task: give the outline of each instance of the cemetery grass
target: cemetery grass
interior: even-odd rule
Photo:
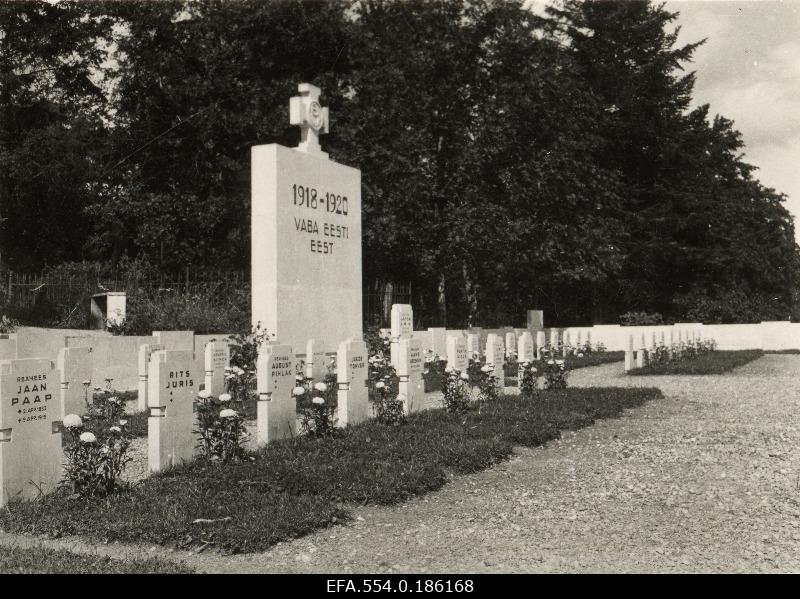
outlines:
[[[524,401],[518,395],[504,396],[464,415],[451,415],[440,409],[413,414],[403,426],[383,426],[371,420],[326,438],[301,437],[271,444],[253,455],[254,461],[224,464],[197,461],[150,477],[121,493],[100,500],[83,500],[70,497],[65,489],[31,502],[13,502],[0,515],[0,527],[9,532],[54,536],[75,535],[104,542],[115,541],[155,543],[176,548],[209,547],[227,553],[263,551],[279,542],[283,542],[348,519],[348,505],[391,504],[441,488],[451,476],[479,471],[510,457],[514,446],[537,446],[560,436],[560,430],[573,430],[591,425],[596,419],[612,417],[663,395],[656,388],[573,388],[540,392],[539,399]]]
[[[711,375],[722,374],[744,365],[764,355],[763,350],[740,350],[736,351],[715,351],[699,355],[695,358],[653,365],[629,370],[627,374],[635,376],[646,375]]]
[[[173,562],[152,559],[142,560],[116,560],[104,556],[76,554],[65,550],[55,550],[43,547],[13,547],[1,546],[0,551],[0,573],[47,574],[178,574],[193,573],[193,570]]]

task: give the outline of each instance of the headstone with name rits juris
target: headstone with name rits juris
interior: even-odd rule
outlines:
[[[56,367],[60,374],[60,419],[69,414],[83,415],[87,410],[87,400],[91,402],[91,379],[93,366],[92,361],[92,354],[90,348],[84,347],[66,347],[59,350],[56,361]]]
[[[188,350],[159,350],[151,354],[148,372],[148,405],[149,409],[148,428],[148,455],[149,471],[156,472],[187,462],[192,459],[197,441],[195,437],[195,402],[199,388],[199,378],[202,373],[194,371],[193,352]]]
[[[362,339],[361,172],[357,169],[334,162],[320,148],[319,135],[329,132],[328,110],[319,104],[320,88],[302,82],[298,87],[300,95],[290,99],[290,124],[300,125],[301,141],[296,149],[274,144],[253,146],[251,152],[251,240],[252,322],[261,324],[273,337],[273,341],[295,348],[304,348],[308,339],[316,339],[329,347],[343,339]]]
[[[296,382],[296,358],[290,345],[267,344],[261,347],[257,360],[257,389],[258,393],[257,414],[257,444],[263,444],[296,436],[297,428],[296,399],[292,392]]]
[[[148,402],[147,400],[149,388],[148,380],[149,374],[149,363],[152,353],[166,349],[162,344],[144,344],[139,347],[138,354],[138,398],[137,396],[138,411],[142,412],[148,410]]]
[[[368,357],[367,344],[362,340],[351,340],[340,343],[337,354],[337,378],[338,385],[337,400],[338,404],[337,425],[341,427],[358,424],[368,419],[370,415],[367,381],[369,375],[368,368]]]
[[[60,429],[60,402],[58,392],[60,374],[53,361],[45,359],[23,359],[0,362],[0,508],[13,499],[34,499],[55,489],[61,477],[63,452]]]
[[[226,368],[230,368],[230,348],[227,341],[213,341],[206,344],[204,350],[204,389],[209,391],[213,397],[218,397],[226,391]]]
[[[452,368],[460,372],[466,372],[468,365],[468,355],[466,343],[462,336],[452,336],[447,338],[447,367]]]
[[[390,350],[390,357],[391,363],[397,370],[399,357],[399,340],[404,339],[413,338],[413,310],[411,305],[407,304],[393,304],[391,310]]]
[[[425,397],[423,376],[424,362],[422,343],[419,339],[401,339],[398,346],[398,364],[396,368],[399,380],[399,395],[404,398],[404,410],[407,414],[425,409]]]

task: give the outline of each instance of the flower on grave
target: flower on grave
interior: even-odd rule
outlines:
[[[100,451],[101,451],[102,454],[107,454],[111,451],[110,450],[108,446],[103,446]]]
[[[246,373],[245,372],[245,371],[239,367],[237,366],[236,365],[233,369],[233,370],[236,374],[240,376]]]
[[[322,397],[317,396],[312,399],[312,403],[316,405],[322,405],[326,402],[325,401]]]
[[[301,396],[305,394],[305,388],[300,386],[296,386],[293,390],[292,392],[293,396],[297,397]]]
[[[578,353],[577,356],[579,358],[583,358],[584,356],[584,354],[582,353]]]
[[[220,402],[227,402],[231,400],[231,395],[227,393],[223,393],[218,398]]]
[[[558,359],[560,360],[555,360],[555,363],[559,365],[563,365],[564,364],[564,360],[562,359]]]
[[[482,367],[481,366],[481,371],[484,372],[489,372],[494,369],[493,368],[491,365],[487,364]]]
[[[462,372],[460,376],[460,378],[466,381],[470,380],[469,379],[469,377],[468,373],[464,372]]]
[[[295,377],[296,381],[300,381],[301,382],[305,380],[305,377],[301,374],[297,374]]]
[[[89,380],[84,380],[82,384],[87,387],[91,384],[91,381]]]
[[[85,432],[81,434],[79,438],[81,442],[89,444],[91,443],[95,443],[97,440],[94,434],[90,432]]]
[[[102,388],[98,386],[95,386],[94,389],[94,391],[98,391],[98,392],[102,390]]]
[[[68,429],[73,428],[79,428],[83,426],[82,420],[80,416],[75,414],[68,414],[63,420],[63,426]]]
[[[522,366],[527,368],[529,366],[529,362],[528,361],[524,361],[526,362],[523,362]]]
[[[211,392],[208,390],[203,390],[198,392],[198,397],[201,399],[209,399],[211,396]]]
[[[232,368],[229,366],[224,368],[225,371],[232,371]]]
[[[127,425],[128,421],[126,420],[120,420],[119,422],[120,426],[124,426]]]
[[[385,387],[385,383],[381,382],[379,382],[375,384],[376,389],[381,389]]]
[[[120,400],[116,397],[110,397],[109,399],[108,397],[108,402],[113,403],[118,403],[119,401]]]
[[[234,418],[238,417],[238,413],[235,410],[231,409],[224,409],[219,414],[220,418]]]
[[[327,389],[327,385],[322,382],[318,382],[314,384],[314,389],[315,389],[320,392],[325,392]]]
[[[113,427],[110,427],[109,431],[113,433],[120,433],[122,432],[120,427],[116,426],[111,426]]]
[[[450,373],[454,372],[455,369],[451,366],[447,366],[445,369],[445,372]]]
[[[547,364],[548,363],[550,365],[554,365],[555,363],[555,361],[553,360],[548,360]]]

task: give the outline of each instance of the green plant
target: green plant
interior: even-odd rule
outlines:
[[[234,401],[230,394],[221,394],[218,398],[214,398],[208,390],[198,392],[197,411],[197,428],[195,432],[199,438],[198,447],[204,460],[228,462],[232,460],[243,460],[246,456],[245,443],[248,435],[244,423],[242,402]]]
[[[522,399],[529,400],[536,398],[538,394],[538,370],[532,363],[526,361],[519,365],[519,386]]]
[[[69,436],[64,452],[65,459],[64,476],[60,484],[70,486],[73,494],[83,498],[107,496],[117,490],[119,478],[127,463],[132,459],[126,455],[129,444],[124,421],[108,429],[103,438],[90,431],[85,431],[81,417],[72,413],[64,417],[63,426]]]
[[[499,397],[498,380],[494,373],[494,366],[489,364],[484,363],[477,372],[477,386],[479,393],[479,404],[483,404],[494,401]]]
[[[313,436],[321,437],[333,435],[337,431],[335,416],[337,405],[337,386],[336,373],[333,368],[329,368],[324,380],[315,382],[301,374],[297,375],[297,384],[293,391],[297,404],[297,410],[301,416],[301,427],[304,433]]]
[[[563,389],[567,388],[568,371],[564,359],[557,358],[555,352],[550,349],[545,349],[542,354],[543,358],[544,389]]]
[[[397,394],[391,377],[387,376],[383,379],[374,383],[373,391],[370,398],[372,405],[376,421],[381,424],[395,426],[403,424],[406,420],[404,406],[405,398]]]
[[[466,371],[462,372],[453,368],[448,368],[442,384],[442,402],[445,409],[448,413],[455,414],[464,414],[470,409],[470,397],[467,388],[467,383],[469,379],[469,375]]]
[[[15,332],[17,327],[20,325],[18,321],[7,316],[3,315],[0,319],[0,334],[7,334]]]

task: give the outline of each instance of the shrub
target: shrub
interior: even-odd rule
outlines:
[[[528,400],[536,398],[538,394],[538,371],[532,363],[526,361],[519,365],[519,383],[520,393],[523,399]]]
[[[7,316],[3,315],[0,319],[0,334],[7,334],[15,332],[17,327],[20,325],[18,321]]]
[[[297,401],[297,408],[302,417],[301,426],[304,433],[314,436],[322,437],[334,434],[336,422],[335,415],[338,402],[337,393],[337,382],[335,370],[329,368],[324,380],[314,383],[312,379],[299,374],[297,378],[297,386],[292,391]]]
[[[628,312],[620,316],[620,324],[623,326],[653,326],[663,324],[663,316],[658,313],[632,312]]]
[[[464,414],[469,410],[470,404],[470,397],[467,388],[467,383],[469,376],[467,372],[462,372],[453,368],[449,368],[443,380],[442,387],[443,399],[442,397],[443,406],[448,413],[455,414]]]
[[[371,400],[376,421],[381,424],[395,426],[403,424],[406,420],[405,416],[404,405],[406,398],[399,396],[394,388],[393,382],[387,377],[386,380],[377,381],[374,385],[374,389],[371,395]]]
[[[83,498],[107,496],[117,490],[119,477],[126,465],[131,459],[126,455],[129,444],[123,421],[107,430],[103,438],[93,432],[84,430],[82,419],[77,415],[71,414],[64,418],[63,425],[69,436],[64,451],[65,460],[64,477],[60,484],[70,486],[73,494]]]
[[[217,461],[228,462],[232,460],[241,460],[245,458],[246,452],[244,445],[248,436],[244,425],[243,412],[243,405],[239,402],[234,401],[230,394],[221,394],[218,398],[214,398],[208,390],[199,391],[197,405],[197,423],[198,427],[195,432],[199,435],[198,447],[203,458],[210,461]]]

